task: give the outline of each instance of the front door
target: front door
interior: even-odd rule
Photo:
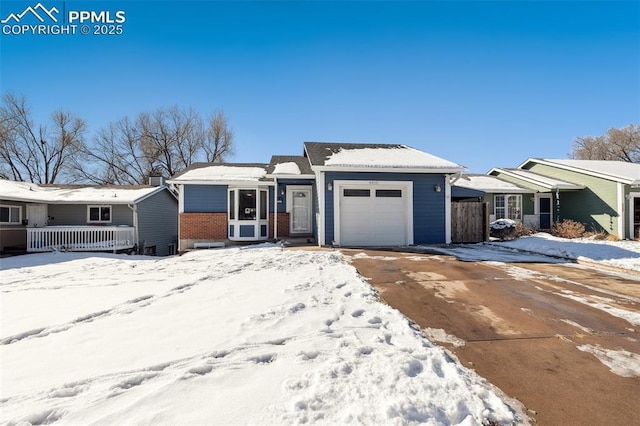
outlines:
[[[552,221],[551,217],[552,209],[551,195],[541,195],[539,199],[539,228],[545,230],[551,229]]]
[[[311,217],[312,205],[311,201],[312,197],[312,193],[311,189],[291,188],[289,194],[290,230],[290,234],[310,234],[312,231]]]
[[[47,204],[27,204],[27,218],[28,222],[27,226],[31,228],[42,227],[46,227],[48,220],[48,208]]]

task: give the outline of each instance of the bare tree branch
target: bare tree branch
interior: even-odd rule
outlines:
[[[53,113],[51,118],[53,131],[49,133],[46,126],[41,125],[36,128],[31,118],[30,111],[24,97],[19,97],[9,93],[2,98],[2,105],[0,109],[0,121],[2,125],[0,132],[0,167],[5,175],[15,180],[42,183],[54,183],[62,173],[66,172],[71,162],[71,158],[83,148],[86,125],[84,121],[71,113],[58,110]]]
[[[640,125],[631,124],[620,129],[614,128],[609,129],[605,134],[597,137],[589,136],[576,138],[573,144],[573,149],[570,157],[576,159],[605,160],[610,160],[630,162],[636,163],[640,162]]]

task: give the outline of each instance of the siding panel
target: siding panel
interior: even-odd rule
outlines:
[[[621,219],[617,210],[617,184],[612,181],[567,170],[560,169],[537,163],[528,163],[528,170],[548,176],[586,186],[585,189],[573,191],[561,191],[560,196],[560,219],[571,219],[583,223],[588,230],[597,231],[603,230],[617,236],[618,223]]]
[[[184,185],[184,212],[188,213],[192,212],[197,213],[218,213],[227,212],[227,191],[228,187],[225,185]]]
[[[445,176],[438,174],[379,173],[347,172],[326,172],[325,177],[325,221],[326,227],[324,244],[330,244],[335,239],[334,226],[334,212],[333,191],[328,191],[328,184],[336,180],[373,181],[413,181],[413,230],[414,244],[433,244],[446,242],[445,217]],[[437,192],[433,189],[437,183],[442,188],[442,192]]]
[[[163,256],[171,254],[169,251],[169,244],[177,244],[178,234],[178,201],[170,194],[168,190],[164,190],[144,200],[137,204],[138,218],[138,232],[139,246],[142,251],[146,247],[156,246],[156,255]]]

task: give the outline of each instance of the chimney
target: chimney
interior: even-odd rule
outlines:
[[[163,176],[149,176],[149,186],[154,186],[156,187],[164,185],[165,179]]]

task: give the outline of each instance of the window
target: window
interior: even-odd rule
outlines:
[[[239,203],[238,220],[256,220],[256,214],[257,210],[256,203],[256,190],[239,190]]]
[[[496,219],[501,219],[522,220],[522,196],[519,194],[507,195],[509,194],[502,194],[500,195],[495,195],[495,199],[494,202]]]
[[[268,214],[268,191],[261,189],[229,189],[229,220],[253,221],[258,220],[267,220]]]
[[[268,212],[267,205],[267,191],[261,190],[260,193],[260,219],[262,220],[266,220],[267,218],[267,210]]]
[[[21,224],[21,211],[22,207],[16,206],[2,205],[0,208],[0,223],[5,224]]]
[[[111,223],[111,206],[88,206],[88,218],[87,223]]]
[[[377,191],[376,189],[376,197],[393,198],[401,198],[402,196],[402,190],[396,190],[386,189],[382,190],[378,189]]]
[[[346,197],[370,197],[370,190],[368,189],[344,189],[343,192],[343,196]]]

